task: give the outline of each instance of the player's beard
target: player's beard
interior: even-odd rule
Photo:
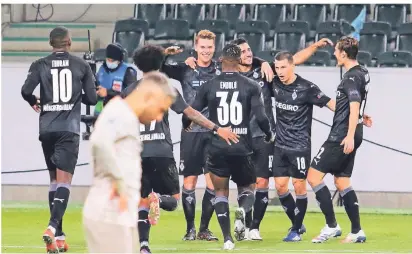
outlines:
[[[253,64],[249,64],[243,63],[245,62],[241,59],[239,63],[241,65],[245,67],[251,67],[252,65]]]
[[[242,61],[242,59],[240,59],[239,65],[241,65],[245,67],[250,68],[252,67],[252,64],[247,64]]]

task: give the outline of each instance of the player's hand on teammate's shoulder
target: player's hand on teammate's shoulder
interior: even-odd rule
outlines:
[[[107,89],[101,86],[99,86],[97,91],[97,95],[99,95],[101,97],[106,97],[107,95]]]
[[[40,98],[36,96],[36,104],[35,104],[31,107],[33,108],[35,112],[39,113],[41,112],[40,99]]]
[[[373,121],[372,122],[372,117],[368,115],[364,114],[363,117],[363,125],[365,125],[367,127],[372,127]]]
[[[354,149],[354,137],[352,137],[346,136],[342,142],[340,142],[342,143],[340,144],[344,146],[343,151],[346,154],[350,154]]]
[[[190,67],[190,68],[195,69],[197,65],[197,61],[195,57],[189,57],[185,60],[185,64]]]
[[[219,127],[217,130],[217,134],[229,144],[227,145],[231,145],[231,142],[235,144],[239,142],[239,137],[237,134],[233,133],[231,127]]]
[[[274,77],[274,73],[273,70],[268,62],[263,62],[261,66],[261,72],[262,78],[266,78],[267,82],[271,82],[272,81]]]
[[[167,48],[164,51],[165,55],[173,55],[183,52],[183,49],[178,46],[171,46]]]
[[[123,191],[122,194],[119,190],[119,186],[117,182],[113,180],[112,184],[112,188],[111,192],[110,199],[111,200],[118,198],[119,202],[119,211],[121,212],[125,212],[127,209],[127,205],[128,201],[126,196]]]
[[[275,133],[271,131],[271,132],[270,136],[265,136],[264,142],[267,143],[273,143],[275,139],[276,135]]]
[[[316,42],[315,41],[315,46],[318,48],[322,48],[328,45],[332,46],[334,45],[332,41],[330,39],[326,38],[323,38],[321,39]]]

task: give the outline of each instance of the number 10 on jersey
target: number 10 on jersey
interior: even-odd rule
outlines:
[[[218,121],[220,125],[227,125],[230,121],[230,124],[234,125],[238,125],[242,123],[243,114],[242,105],[238,100],[239,92],[234,90],[230,103],[227,102],[229,92],[225,91],[219,91],[217,92],[216,93],[216,97],[220,98],[219,107],[218,105],[217,111],[217,115]]]
[[[53,90],[53,103],[57,103],[61,102],[65,103],[69,102],[72,97],[72,73],[70,69],[64,68],[66,69],[62,69],[59,73],[59,69],[51,69],[52,80]]]

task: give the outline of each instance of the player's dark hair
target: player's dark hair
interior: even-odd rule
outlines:
[[[222,58],[228,60],[234,61],[237,60],[237,61],[240,60],[241,54],[241,50],[239,46],[235,44],[226,44],[222,51]]]
[[[136,50],[133,55],[133,59],[134,63],[142,72],[147,73],[147,72],[159,70],[161,67],[165,57],[164,53],[164,49],[160,46],[154,45],[145,45],[145,46],[141,48]]]
[[[236,39],[231,41],[230,43],[232,44],[239,45],[246,43],[248,43],[248,41],[244,38],[240,37]]]
[[[49,41],[50,45],[54,48],[58,49],[59,48],[63,48],[70,45],[69,31],[66,27],[60,26],[59,26],[55,28],[50,32]]]
[[[280,51],[282,52],[278,52],[275,56],[275,60],[280,61],[287,59],[290,64],[293,64],[294,63],[293,58],[293,54],[291,52],[285,51]]]
[[[356,60],[359,48],[358,45],[359,45],[358,41],[354,38],[346,36],[340,38],[337,43],[337,46],[340,51],[344,51],[349,59]]]

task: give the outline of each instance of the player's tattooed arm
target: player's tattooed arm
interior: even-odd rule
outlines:
[[[199,125],[212,131],[214,128],[215,126],[216,125],[204,116],[198,111],[189,106],[183,112],[187,118],[188,118],[195,123]]]
[[[217,125],[208,119],[204,116],[198,111],[189,106],[183,112],[187,118],[188,118],[197,124],[212,131],[214,131],[230,145],[231,145],[231,142],[236,143],[240,142],[239,141],[239,136],[236,134],[232,132],[230,127],[225,128],[217,126]]]

